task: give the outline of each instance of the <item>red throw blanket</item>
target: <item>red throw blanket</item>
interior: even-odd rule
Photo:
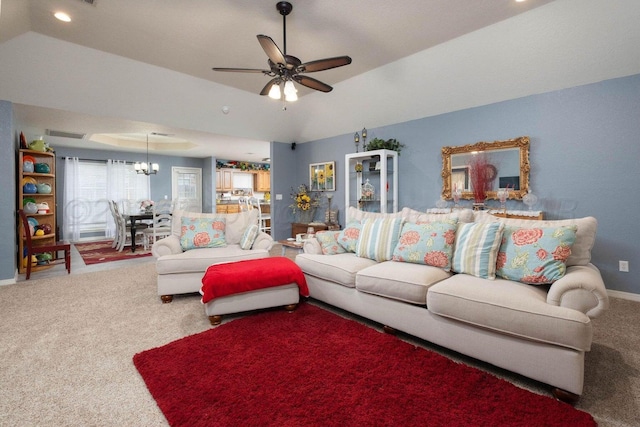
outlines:
[[[260,259],[239,261],[235,262],[216,264],[209,267],[202,279],[202,286],[200,292],[203,296],[201,302],[206,303],[216,298],[266,288],[279,286],[291,283],[296,283],[302,296],[310,296],[304,275],[296,263],[287,257],[271,257]]]

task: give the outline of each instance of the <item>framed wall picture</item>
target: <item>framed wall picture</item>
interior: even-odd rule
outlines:
[[[329,161],[331,162],[315,163],[310,164],[309,169],[309,174],[310,190],[315,191],[335,191],[335,161]]]

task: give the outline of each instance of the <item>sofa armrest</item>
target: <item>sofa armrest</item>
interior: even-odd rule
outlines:
[[[303,249],[304,253],[311,254],[323,254],[321,246],[319,242],[316,238],[305,239],[303,246]]]
[[[592,264],[568,267],[566,273],[563,277],[552,284],[547,295],[547,302],[553,305],[571,308],[584,313],[591,318],[595,318],[604,312],[609,307],[609,301],[605,286],[601,275],[598,269]]]
[[[270,250],[272,247],[274,243],[272,236],[264,232],[259,232],[252,246],[252,249],[263,249]]]
[[[152,255],[159,258],[160,257],[166,255],[178,254],[183,252],[180,244],[180,240],[176,235],[171,235],[155,242],[152,246]]]

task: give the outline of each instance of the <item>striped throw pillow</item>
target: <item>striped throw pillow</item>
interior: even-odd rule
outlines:
[[[241,239],[240,244],[241,249],[246,250],[250,250],[258,234],[259,229],[257,224],[252,224],[246,229]]]
[[[500,247],[504,224],[500,222],[490,224],[476,223],[459,223],[456,235],[456,242],[454,252],[452,270],[457,273],[466,273],[480,278],[495,279],[496,275],[496,264],[498,252]]]
[[[367,219],[363,221],[356,249],[356,255],[360,257],[372,259],[379,262],[390,260],[392,259],[393,252],[398,242],[403,222],[402,218],[383,218],[379,219]]]

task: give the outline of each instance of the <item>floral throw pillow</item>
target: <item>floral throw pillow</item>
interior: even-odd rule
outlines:
[[[564,276],[566,269],[566,261],[571,254],[571,248],[576,238],[577,226],[523,228],[511,227],[505,228],[497,260],[497,275],[504,278],[528,284],[550,284]]]
[[[340,231],[320,231],[316,233],[316,238],[320,244],[322,251],[323,255],[333,255],[342,253],[346,253],[346,251],[338,242]]]
[[[361,229],[361,225],[360,221],[350,221],[345,227],[339,234],[338,239],[338,244],[344,248],[346,252],[351,252],[355,253],[360,234]]]
[[[183,251],[194,249],[203,248],[222,247],[226,246],[225,235],[225,228],[226,224],[224,218],[206,218],[186,217],[184,215],[181,219],[181,230],[180,243]]]
[[[448,220],[419,223],[405,223],[402,228],[399,240],[394,250],[392,260],[396,261],[423,264],[441,268],[446,271],[450,271],[457,226],[457,218]]]

